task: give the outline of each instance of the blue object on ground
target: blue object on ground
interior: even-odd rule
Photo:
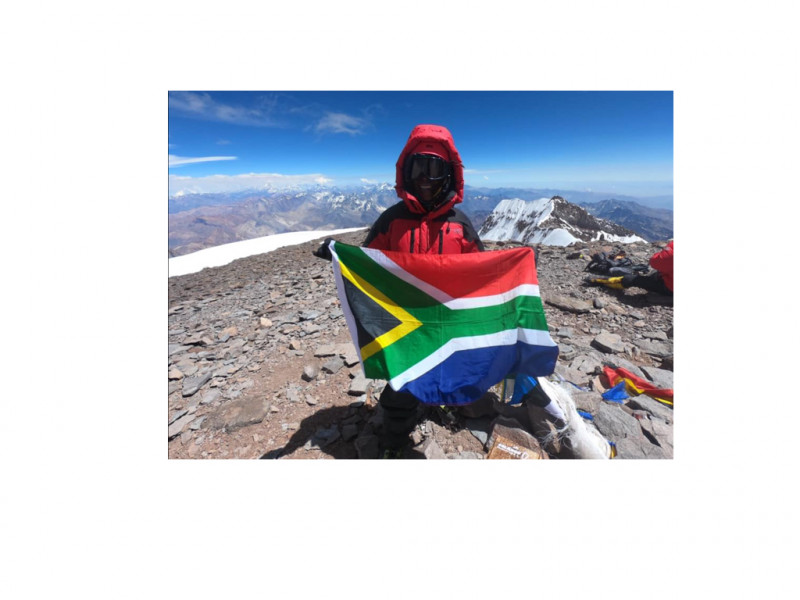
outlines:
[[[624,400],[630,397],[627,392],[625,388],[625,381],[619,383],[613,387],[602,394],[602,399],[610,401],[620,403]]]

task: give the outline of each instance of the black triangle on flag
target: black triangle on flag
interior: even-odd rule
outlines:
[[[352,311],[360,316],[356,321],[356,325],[359,349],[363,348],[377,338],[403,323],[388,312],[346,278],[342,278],[348,302]]]

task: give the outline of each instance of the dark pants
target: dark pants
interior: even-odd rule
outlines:
[[[411,394],[406,392],[396,392],[387,384],[380,396],[379,402],[384,411],[383,424],[383,437],[382,442],[385,448],[399,449],[408,444],[410,434],[416,425],[419,400]]]
[[[647,275],[626,275],[623,277],[622,284],[624,288],[632,287],[636,287],[664,295],[672,296],[673,292],[666,286],[661,276],[658,272],[654,272]]]

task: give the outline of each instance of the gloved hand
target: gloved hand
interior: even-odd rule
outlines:
[[[334,240],[331,238],[326,238],[320,247],[316,250],[312,251],[312,254],[317,257],[330,261],[332,260],[332,255],[329,248],[328,244]]]

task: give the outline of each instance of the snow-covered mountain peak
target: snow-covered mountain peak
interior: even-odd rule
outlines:
[[[481,228],[479,234],[482,239],[497,241],[515,241],[529,245],[538,244],[566,246],[579,241],[588,241],[603,240],[627,243],[644,240],[626,228],[592,216],[584,209],[568,202],[558,195],[551,198],[541,198],[537,200],[505,199],[498,203]]]

